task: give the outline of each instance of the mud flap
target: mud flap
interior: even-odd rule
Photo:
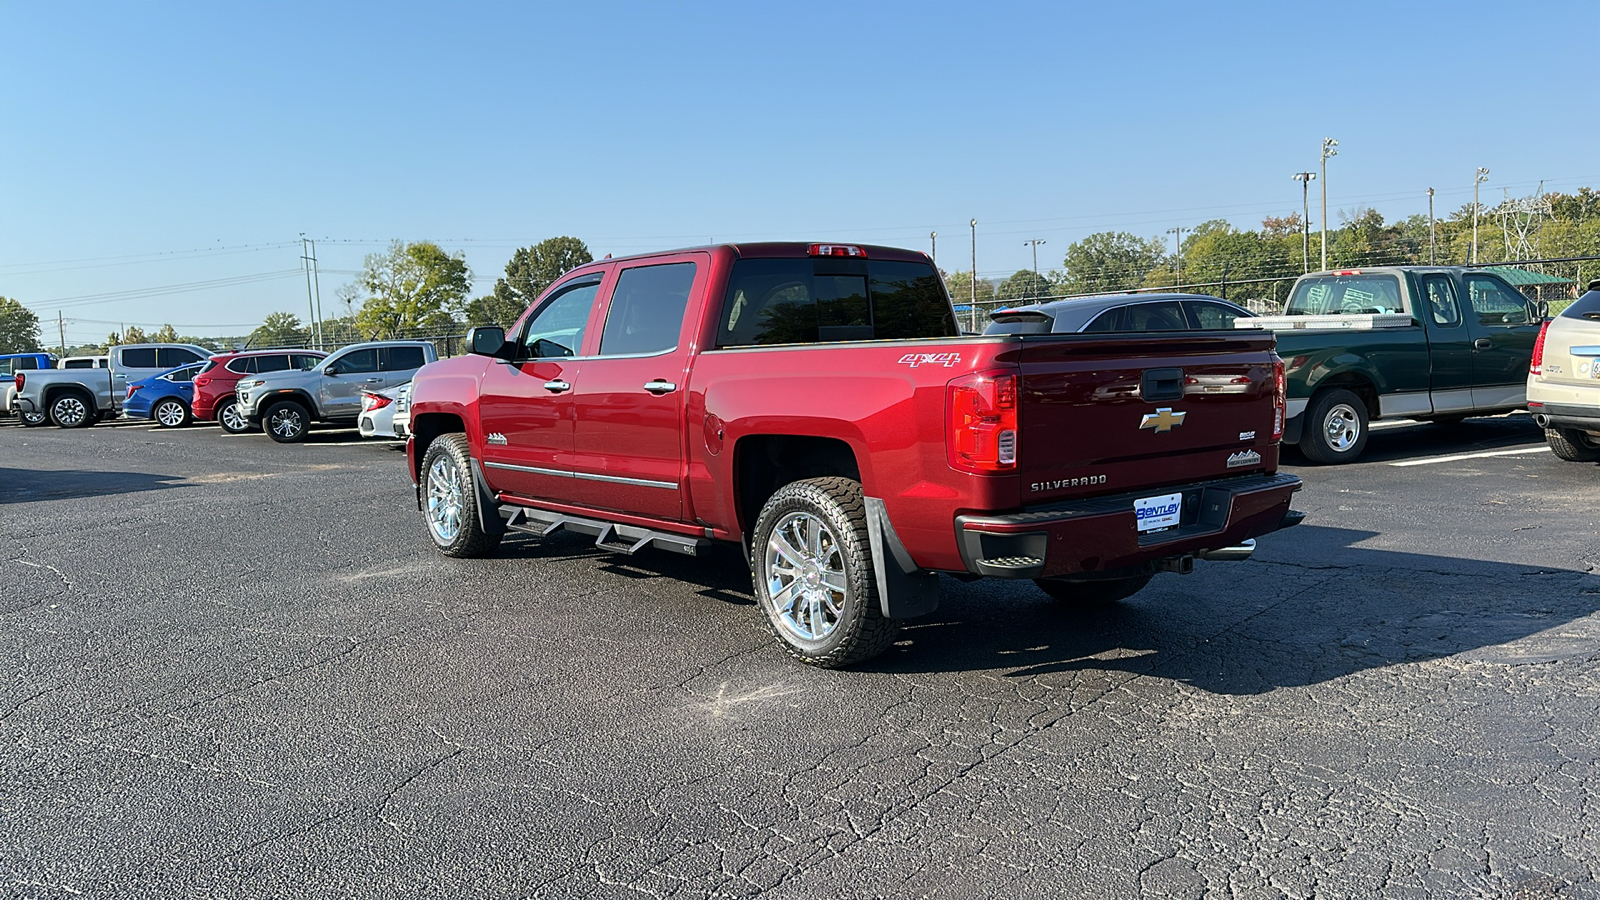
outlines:
[[[868,535],[882,613],[889,619],[904,619],[928,614],[937,609],[941,597],[937,573],[921,570],[914,562],[894,531],[882,500],[865,496]]]
[[[471,458],[471,464],[477,500],[477,512],[480,526],[486,535],[504,535],[507,531],[506,520],[500,515],[500,505],[493,492],[489,489],[478,460]]]

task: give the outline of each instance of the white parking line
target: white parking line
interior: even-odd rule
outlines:
[[[1390,463],[1394,467],[1405,467],[1443,463],[1483,458],[1522,455],[1535,453],[1550,452],[1550,446],[1538,446],[1506,450],[1454,455]]]

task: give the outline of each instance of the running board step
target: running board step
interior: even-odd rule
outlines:
[[[501,505],[501,515],[509,528],[546,537],[563,530],[595,537],[595,547],[607,551],[631,556],[648,547],[691,556],[698,556],[712,545],[709,540],[636,526],[614,523],[511,505]]]

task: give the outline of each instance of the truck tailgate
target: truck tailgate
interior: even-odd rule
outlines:
[[[1228,474],[1250,474],[1276,470],[1277,445],[1272,440],[1275,415],[1276,363],[1271,335],[1215,332],[1189,332],[1169,335],[1046,335],[1024,338],[1018,359],[1020,367],[1018,467],[1024,504],[1166,486]]]

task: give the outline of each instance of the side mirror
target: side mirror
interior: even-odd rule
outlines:
[[[335,364],[330,364],[324,367],[324,375],[330,377],[340,375],[340,370],[338,364],[334,363]]]
[[[469,352],[473,354],[499,358],[505,345],[505,333],[503,328],[498,326],[477,326],[469,329],[466,340]]]
[[[1549,318],[1549,302],[1545,300],[1539,300],[1536,304],[1536,312],[1537,318],[1541,320]]]

